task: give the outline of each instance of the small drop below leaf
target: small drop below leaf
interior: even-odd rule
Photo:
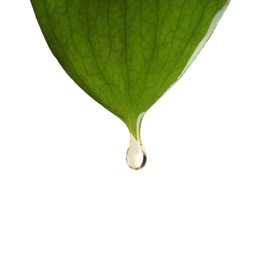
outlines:
[[[136,140],[131,134],[131,137],[129,147],[127,151],[126,158],[127,163],[130,168],[135,170],[139,170],[143,168],[145,166],[147,159],[146,153],[141,141]]]

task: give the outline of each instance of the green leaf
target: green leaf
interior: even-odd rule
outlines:
[[[138,138],[137,120],[140,114],[147,111],[165,92],[169,87],[179,79],[208,39],[228,4],[229,0],[31,0],[38,21],[49,46],[61,65],[71,78],[87,93],[98,102],[125,122],[134,137]]]

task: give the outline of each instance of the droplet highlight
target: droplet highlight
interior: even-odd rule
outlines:
[[[145,166],[147,159],[146,153],[141,141],[136,140],[131,134],[129,147],[126,155],[126,160],[129,167],[134,170],[139,170],[141,169]]]

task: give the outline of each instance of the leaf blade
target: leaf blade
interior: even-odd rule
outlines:
[[[41,28],[48,44],[54,55],[71,78],[87,93],[98,102],[125,122],[133,135],[136,136],[136,122],[139,115],[147,110],[179,79],[196,50],[208,32],[213,20],[219,12],[223,13],[229,1],[225,0],[153,0],[149,1],[125,0],[31,0],[34,9]]]

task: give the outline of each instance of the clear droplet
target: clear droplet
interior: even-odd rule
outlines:
[[[142,169],[145,166],[147,159],[146,153],[141,141],[136,140],[131,134],[130,137],[131,135],[129,147],[127,151],[126,158],[126,160],[130,168],[136,170]]]

